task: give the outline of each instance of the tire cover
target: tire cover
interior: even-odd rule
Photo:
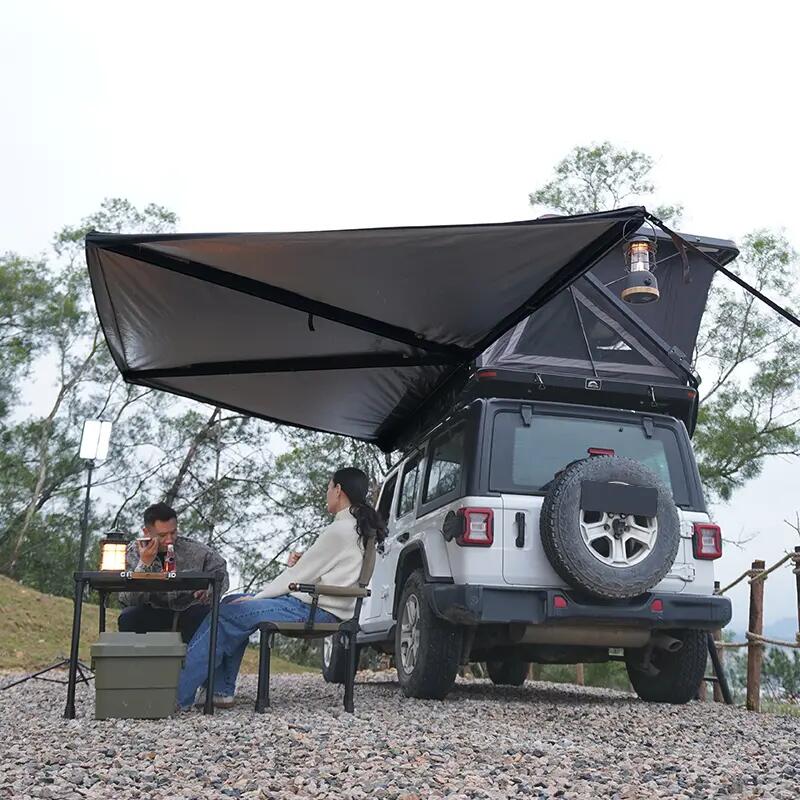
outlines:
[[[639,462],[632,459],[613,456],[597,456],[571,463],[554,478],[541,508],[539,529],[544,551],[558,575],[574,588],[586,591],[598,597],[618,599],[635,597],[642,594],[660,582],[673,565],[680,542],[680,518],[670,490],[654,472]],[[630,485],[656,488],[658,492],[657,534],[650,552],[636,563],[623,567],[605,563],[591,552],[581,533],[581,485],[584,480],[625,483]]]

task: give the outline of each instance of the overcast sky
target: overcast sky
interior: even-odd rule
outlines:
[[[34,255],[44,249],[54,231],[94,211],[104,197],[121,196],[137,204],[157,201],[180,214],[180,231],[287,230],[501,221],[531,217],[526,195],[549,178],[553,165],[575,145],[605,140],[655,156],[659,201],[684,203],[684,231],[735,239],[758,227],[782,228],[800,248],[797,6],[774,2],[578,3],[427,2],[381,3],[54,3],[5,1],[0,10],[0,249]],[[718,569],[723,582],[758,557],[771,561],[800,540],[782,521],[800,509],[798,462],[777,459],[727,506],[714,509],[728,537],[760,533],[742,552],[729,547]],[[767,582],[766,619],[794,615],[793,576],[787,569]],[[744,588],[734,596],[737,628],[744,627]]]

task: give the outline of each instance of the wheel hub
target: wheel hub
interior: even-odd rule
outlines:
[[[420,631],[420,610],[419,601],[415,594],[410,594],[406,600],[401,619],[400,642],[400,658],[403,669],[407,674],[412,672],[416,665],[419,651]]]
[[[580,532],[584,544],[592,555],[606,565],[622,569],[631,567],[645,559],[654,548],[658,534],[657,518],[602,512],[591,512],[580,510]]]

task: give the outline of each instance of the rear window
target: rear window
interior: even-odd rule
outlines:
[[[690,505],[689,491],[676,436],[672,430],[655,425],[652,438],[648,438],[640,422],[631,423],[534,414],[530,426],[525,426],[519,412],[499,412],[495,417],[490,470],[490,488],[494,491],[521,493],[546,492],[555,474],[570,462],[588,457],[590,448],[613,450],[616,455],[637,460],[651,469],[671,488],[676,504]]]

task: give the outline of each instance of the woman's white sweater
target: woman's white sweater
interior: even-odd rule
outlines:
[[[363,554],[356,528],[356,520],[347,507],[336,514],[333,522],[322,531],[314,544],[305,552],[295,565],[285,570],[255,595],[255,599],[274,598],[288,593],[310,605],[312,598],[308,594],[297,592],[289,592],[289,583],[320,583],[338,586],[351,586],[356,584],[362,567]],[[356,598],[320,595],[318,606],[342,619],[348,619],[354,614]]]

